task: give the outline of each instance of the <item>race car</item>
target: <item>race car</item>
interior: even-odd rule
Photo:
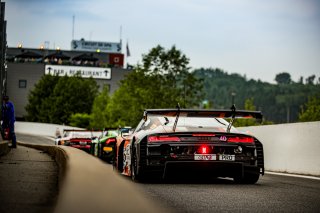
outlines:
[[[97,138],[102,135],[102,131],[79,130],[70,129],[66,130],[64,130],[64,137],[63,137],[59,139],[61,140],[57,141],[58,145],[62,145],[69,146],[83,150],[89,153],[90,153],[91,142],[96,138]]]
[[[113,160],[113,150],[116,143],[116,138],[118,135],[119,131],[118,129],[110,128],[105,128],[103,132],[102,136],[99,137],[93,140],[92,141],[91,145],[91,149],[90,153],[95,156],[109,163]]]
[[[151,109],[145,110],[142,119],[131,135],[119,135],[117,139],[116,153],[116,157],[114,165],[117,170],[123,174],[129,176],[134,180],[144,180],[148,178],[165,178],[171,175],[182,175],[187,178],[190,175],[206,175],[214,178],[219,177],[228,177],[233,178],[235,182],[253,184],[257,182],[260,176],[264,174],[264,166],[263,145],[258,139],[251,135],[242,133],[232,126],[232,124],[236,118],[254,118],[262,120],[262,113],[258,111],[254,111],[236,110],[234,106],[229,110],[219,110],[171,109]],[[223,118],[230,118],[229,123]]]

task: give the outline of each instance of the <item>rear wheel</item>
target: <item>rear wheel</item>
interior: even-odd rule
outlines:
[[[245,172],[244,177],[238,177],[240,176],[234,177],[234,181],[237,183],[246,184],[254,184],[258,182],[260,175],[259,173],[246,173]]]
[[[96,156],[95,151],[96,147],[96,143],[91,143],[90,148],[90,153],[95,156]]]
[[[102,158],[102,151],[103,147],[102,149],[102,144],[100,143],[99,142],[98,147],[97,154],[100,159]]]
[[[141,175],[141,171],[138,170],[138,166],[137,157],[135,149],[132,150],[131,165],[130,167],[131,171],[131,179],[136,182],[142,182],[143,180],[143,176]]]
[[[119,150],[117,156],[116,162],[116,166],[119,172],[122,173],[123,171],[123,164],[124,166],[123,161],[124,160],[123,155],[124,143],[121,143],[119,147]]]

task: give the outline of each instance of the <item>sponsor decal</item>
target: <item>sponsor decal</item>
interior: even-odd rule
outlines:
[[[220,136],[219,140],[222,141],[227,141],[227,137],[225,136]]]
[[[122,48],[122,44],[117,42],[103,42],[95,41],[77,40],[72,40],[71,45],[71,50],[88,51],[92,52],[93,51],[99,50],[100,52],[113,53],[121,53]]]

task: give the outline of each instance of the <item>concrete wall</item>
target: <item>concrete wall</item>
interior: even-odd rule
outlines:
[[[62,135],[63,128],[64,129],[82,129],[80,128],[74,127],[61,125],[53,124],[42,123],[26,122],[17,122],[19,121],[15,122],[15,132],[19,133],[44,136],[55,138],[56,136],[56,130],[58,129]]]
[[[266,171],[283,172],[309,175],[320,176],[320,122],[307,122],[305,123],[300,123],[284,124],[261,126],[243,127],[238,129],[242,131],[248,131],[259,139],[264,144],[265,165]]]
[[[36,64],[26,63],[22,64],[18,63],[8,63],[7,80],[7,94],[9,96],[15,107],[15,116],[20,118],[26,114],[25,107],[28,102],[28,95],[30,91],[34,89],[34,86],[40,79],[44,74],[44,64]],[[25,80],[27,83],[26,88],[19,88],[19,80]]]
[[[92,212],[151,212],[158,213],[167,212],[169,213],[173,211],[156,203],[141,190],[138,185],[124,178],[113,170],[112,166],[107,164],[99,159],[80,150],[71,147],[33,144],[18,142],[19,146],[21,145],[41,150],[53,157],[59,166],[59,194],[55,210],[56,213],[67,212],[75,212],[79,213]]]
[[[237,128],[241,131],[248,132],[258,138],[264,145],[265,165],[266,171],[283,172],[308,175],[320,176],[320,122],[307,122],[305,123],[281,124],[277,125],[257,126]],[[58,127],[60,131],[66,128],[74,128],[72,127],[50,124],[44,124],[25,122],[16,122],[16,132],[28,134],[34,134],[52,137],[55,137],[55,132]]]

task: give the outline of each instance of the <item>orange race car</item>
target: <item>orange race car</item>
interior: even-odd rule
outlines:
[[[261,174],[264,175],[264,160],[262,143],[254,136],[242,133],[232,126],[232,124],[235,118],[251,118],[262,119],[262,112],[254,111],[236,110],[234,105],[231,110],[209,110],[177,109],[155,109],[145,110],[142,120],[131,134],[127,134],[123,133],[117,137],[116,153],[114,163],[114,167],[123,174],[129,176],[134,180],[142,180],[155,177],[165,178],[171,175],[204,175],[212,177],[232,177],[236,182],[253,184],[257,182]],[[224,118],[230,118],[230,122],[227,122]]]

